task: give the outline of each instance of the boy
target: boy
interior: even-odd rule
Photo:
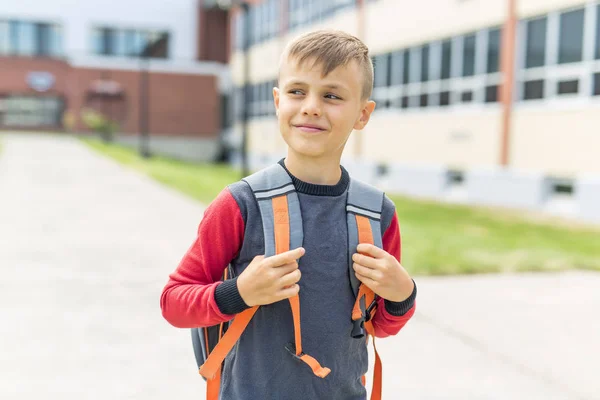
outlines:
[[[287,145],[287,157],[279,162],[289,175],[298,194],[304,233],[303,246],[264,259],[265,245],[259,208],[248,183],[240,181],[224,189],[207,209],[198,229],[198,236],[165,287],[161,297],[162,315],[174,326],[184,328],[213,325],[228,320],[250,307],[261,305],[224,363],[219,398],[225,400],[287,399],[365,400],[367,392],[361,380],[368,368],[366,342],[351,337],[352,323],[350,318],[355,300],[350,284],[348,261],[348,229],[346,223],[346,196],[350,179],[348,173],[340,164],[343,149],[353,129],[364,129],[376,104],[368,100],[373,87],[373,68],[366,45],[353,36],[338,31],[317,31],[300,37],[288,45],[281,58],[278,88],[274,88],[273,95],[281,134]],[[400,236],[394,204],[385,196],[381,218],[383,249],[367,244],[360,244],[353,256],[355,277],[379,296],[377,311],[371,321],[377,337],[395,335],[414,314],[416,291],[415,284],[400,263]],[[290,304],[285,300],[297,295],[301,300],[302,347],[331,371],[323,380],[286,351],[285,345],[295,338]],[[221,276],[228,264],[232,265],[236,278],[221,282]]]

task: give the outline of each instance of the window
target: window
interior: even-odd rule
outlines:
[[[499,101],[498,96],[498,85],[493,85],[491,86],[487,86],[485,89],[485,101],[486,103],[490,103]]]
[[[390,59],[390,85],[394,86],[402,84],[403,80],[403,63],[404,57],[402,51],[398,51],[391,54]]]
[[[489,73],[499,72],[500,48],[501,33],[500,29],[493,29],[488,32],[488,43],[487,60],[487,64],[486,71]]]
[[[422,47],[421,52],[421,82],[427,82],[429,79],[429,45],[427,44]]]
[[[450,103],[450,91],[440,92],[440,106],[448,106]]]
[[[596,46],[595,53],[595,57],[596,59],[600,59],[600,3],[597,7],[597,20],[596,25],[595,46]]]
[[[6,21],[0,21],[0,55],[10,54],[10,48],[11,50],[10,43],[10,31],[9,27],[10,27],[9,23]]]
[[[13,22],[12,25],[13,30],[14,48],[18,49],[18,54],[31,56],[35,54],[36,48],[36,41],[37,37],[35,28],[34,24],[26,22]]]
[[[277,84],[277,80],[270,80],[248,85],[244,101],[243,87],[238,88],[237,91],[234,108],[236,117],[238,120],[243,118],[244,107],[248,107],[248,118],[274,116],[275,112],[273,101],[272,90]]]
[[[373,61],[374,67],[374,87],[384,87],[388,85],[388,78],[389,72],[388,63],[389,57],[388,53],[383,55],[379,55],[375,57]]]
[[[463,65],[462,76],[473,76],[475,72],[475,59],[476,41],[476,37],[473,33],[473,35],[465,36],[463,44]]]
[[[60,26],[54,24],[33,22],[17,21],[4,21],[0,20],[0,55],[37,56],[62,56],[62,38]]]
[[[578,93],[579,89],[579,80],[575,79],[577,80],[559,81],[557,87],[557,92],[559,95],[564,94],[574,94]]]
[[[583,48],[583,35],[584,13],[583,9],[567,12],[560,15],[560,33],[559,38],[558,61],[559,64],[583,61],[582,60]]]
[[[62,99],[57,97],[42,97],[20,96],[8,96],[10,97],[0,98],[0,110],[3,110],[4,119],[0,113],[0,125],[18,127],[51,126],[60,126],[64,103]]]
[[[390,84],[391,73],[390,62],[391,55],[388,53],[386,54],[378,55],[374,57],[374,84],[373,99],[378,105],[378,107],[385,108],[389,107],[392,104],[389,98],[389,94],[386,89]]]
[[[160,31],[151,31],[128,29],[117,29],[106,27],[93,29],[92,36],[92,46],[95,54],[111,56],[117,56],[138,57],[142,55],[152,58],[167,58],[169,46],[169,33]]]
[[[471,91],[465,91],[461,93],[461,101],[464,103],[472,102],[473,100],[473,92]]]
[[[527,100],[542,99],[544,96],[544,80],[535,80],[529,81],[524,83],[524,99]]]
[[[405,84],[409,83],[410,63],[410,51],[406,50],[403,55],[403,84]]]
[[[452,51],[451,53],[452,44],[451,40],[447,40],[442,43],[442,50],[441,73],[441,79],[449,79],[451,75],[451,59]]]
[[[596,96],[600,95],[600,73],[595,73],[593,76],[593,95]]]
[[[246,45],[246,36],[245,36],[247,20],[246,15],[241,12],[237,14],[234,29],[235,29],[236,47],[238,49],[244,49]]]
[[[546,29],[547,21],[546,16],[542,18],[528,21],[527,26],[526,59],[525,66],[529,68],[537,67],[545,65],[546,45]]]

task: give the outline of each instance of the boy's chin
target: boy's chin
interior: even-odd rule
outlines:
[[[288,152],[302,157],[312,158],[323,157],[326,153],[325,149],[321,148],[316,148],[312,146],[288,146]]]

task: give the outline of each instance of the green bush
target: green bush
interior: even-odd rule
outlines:
[[[81,117],[84,124],[89,128],[100,134],[101,138],[106,142],[112,142],[114,138],[114,133],[118,130],[119,126],[116,122],[111,120],[107,117],[98,112],[91,109],[84,109],[81,113]]]

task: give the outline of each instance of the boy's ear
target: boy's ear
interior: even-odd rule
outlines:
[[[273,89],[273,93],[274,105],[276,110],[276,114],[278,117],[279,111],[279,89],[278,87],[274,87]]]
[[[373,100],[368,100],[363,106],[361,110],[359,119],[356,122],[354,126],[354,130],[362,130],[367,124],[373,111],[374,111],[376,104]]]

